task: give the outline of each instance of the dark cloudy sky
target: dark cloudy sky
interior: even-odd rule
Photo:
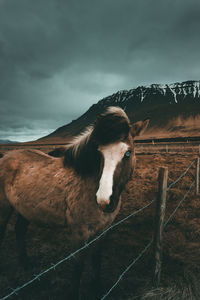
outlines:
[[[130,89],[141,85],[155,83],[169,83],[193,79],[200,80],[200,0],[195,0],[0,0],[0,139],[9,139],[22,141],[35,139],[45,135],[76,118],[84,112],[94,103],[102,98],[122,89]]]

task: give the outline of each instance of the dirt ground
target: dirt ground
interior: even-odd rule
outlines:
[[[161,280],[161,288],[152,290],[152,271],[153,257],[152,246],[144,255],[125,275],[107,299],[195,299],[200,299],[200,271],[200,197],[195,196],[193,188],[166,228],[164,234],[164,245]],[[20,286],[40,272],[66,256],[69,251],[69,246],[65,240],[65,230],[57,229],[41,228],[31,225],[27,235],[28,251],[30,256],[34,258],[35,263],[32,270],[25,271],[19,266],[17,258],[14,229],[15,217],[14,215],[11,222],[8,226],[6,237],[0,250],[0,298],[11,292],[13,288]],[[101,276],[103,284],[102,289],[102,296],[107,292],[127,266],[133,261],[152,238],[154,227],[155,203],[148,208],[131,218],[108,233],[103,243],[103,260]],[[184,171],[197,155],[191,154],[176,154],[165,153],[151,155],[137,154],[137,166],[134,176],[123,193],[122,207],[116,221],[121,219],[145,205],[156,197],[158,185],[157,180],[159,167],[166,166],[169,170],[168,184],[172,182]],[[73,265],[73,261],[65,262],[41,278],[12,297],[17,300],[62,300],[66,299],[67,290],[70,284],[70,276]],[[195,171],[193,167],[184,178],[169,191],[167,197],[166,220],[187,190],[194,179]],[[84,273],[81,288],[83,299],[89,299],[85,296],[91,273],[88,259]]]

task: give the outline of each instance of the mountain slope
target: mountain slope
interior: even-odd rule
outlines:
[[[86,113],[85,113],[76,120],[66,125],[59,128],[49,135],[39,140],[48,140],[61,141],[68,140],[72,136],[78,134],[87,126],[95,120],[96,115],[104,111],[109,106],[120,106],[125,110],[132,122],[149,117],[151,120],[151,125],[146,134],[146,137],[185,136],[200,136],[200,81],[186,81],[186,82],[170,84],[153,84],[149,86],[141,86],[134,89],[120,91],[99,101],[98,103],[91,106]]]

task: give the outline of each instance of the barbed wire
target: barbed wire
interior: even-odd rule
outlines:
[[[151,245],[153,242],[153,237],[150,242],[147,245],[141,252],[137,257],[137,258],[133,260],[131,264],[129,264],[127,268],[123,271],[117,280],[104,296],[100,299],[103,300],[107,298],[107,297],[119,283],[123,277],[131,268],[142,256],[147,250]],[[191,190],[193,186],[195,183],[195,181],[193,181],[188,190],[180,201],[179,203],[167,220],[164,224],[164,228],[165,228],[172,218],[180,206],[187,196]],[[192,165],[191,163],[190,167]]]
[[[164,229],[166,226],[172,218],[180,206],[187,196],[191,190],[193,186],[195,183],[195,181],[193,181],[188,190],[184,195],[182,199],[180,201],[177,206],[167,220],[164,224]]]
[[[167,191],[169,191],[172,186],[173,186],[184,177],[192,166],[194,164],[195,160],[193,160],[191,164],[190,164],[186,170],[187,171],[185,171],[173,182],[167,187]]]
[[[121,224],[130,218],[134,216],[148,207],[154,202],[155,202],[155,199],[151,201],[148,204],[137,210],[132,213],[119,221],[115,223],[109,227],[96,237],[89,242],[72,253],[70,254],[66,257],[54,264],[53,264],[47,269],[34,276],[32,279],[25,283],[21,286],[14,289],[12,289],[12,292],[5,296],[1,298],[0,299],[0,300],[4,300],[7,299],[13,295],[17,295],[19,291],[26,287],[32,283],[37,280],[40,280],[41,277],[52,270],[55,270],[57,266],[67,261],[82,251],[87,248],[92,244],[98,240],[109,231]]]
[[[100,300],[103,300],[107,298],[107,297],[112,291],[119,283],[122,279],[123,277],[132,267],[143,255],[149,248],[152,245],[153,241],[153,237],[151,240],[140,253],[128,266],[121,274],[117,280],[114,284],[109,290]]]

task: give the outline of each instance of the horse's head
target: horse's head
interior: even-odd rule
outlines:
[[[139,135],[145,130],[150,120],[140,121],[132,125],[131,125],[126,113],[121,108],[115,107],[109,107],[106,112],[98,117],[94,126],[94,129],[92,133],[93,138],[98,146],[98,150],[101,155],[103,161],[99,185],[96,195],[96,200],[100,208],[105,212],[110,212],[114,211],[119,201],[121,193],[129,179],[131,178],[135,164],[134,137]]]
[[[96,197],[96,201],[101,209],[106,212],[112,212],[116,208],[120,198],[121,193],[133,172],[135,163],[134,138],[146,129],[150,120],[140,121],[132,125],[131,124],[126,114],[120,107],[109,107],[106,112],[98,116],[94,124],[88,127],[83,133],[78,136],[65,148],[64,154],[64,165],[73,167],[75,171],[83,177],[89,178],[88,176],[94,180],[97,186]]]

